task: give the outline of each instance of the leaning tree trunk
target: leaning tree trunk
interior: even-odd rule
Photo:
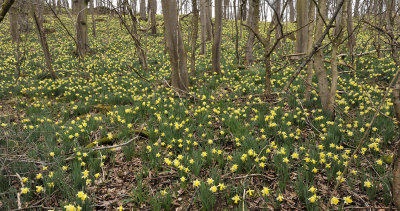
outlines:
[[[192,0],[192,8],[193,12],[192,21],[192,26],[191,49],[191,72],[193,77],[195,77],[196,73],[195,63],[196,61],[195,54],[196,50],[196,46],[198,34],[199,11],[197,3],[197,0]]]
[[[46,37],[43,26],[43,18],[42,14],[41,9],[35,9],[34,5],[32,5],[31,10],[32,10],[32,14],[35,24],[38,33],[38,37],[44,54],[45,60],[46,65],[52,79],[55,80],[57,77],[54,71],[52,65],[51,61],[52,62]],[[34,1],[37,5],[36,7],[41,7],[40,3],[39,5],[39,0]],[[38,16],[37,14],[38,11]]]
[[[81,58],[89,52],[88,32],[87,19],[87,3],[89,3],[85,0],[73,0],[73,3],[75,11],[73,12],[77,15],[76,32],[77,39],[76,37],[77,45],[77,53]]]
[[[5,0],[2,5],[0,11],[0,23],[2,22],[5,17],[5,16],[10,9],[12,5],[14,2],[14,0]]]
[[[189,90],[189,84],[188,77],[186,53],[183,41],[182,34],[179,24],[178,19],[177,3],[176,0],[162,0],[162,6],[164,22],[165,30],[164,34],[167,44],[170,60],[172,70],[171,83],[173,88],[177,91],[182,94],[186,94]]]
[[[257,32],[258,32],[259,28],[258,22],[260,17],[260,0],[250,0],[249,14],[248,19],[248,23],[251,28]],[[249,34],[245,50],[245,58],[246,58],[245,62],[247,65],[251,65],[254,61],[253,54],[253,47],[255,38],[255,34],[249,28]]]
[[[319,48],[314,55],[314,61],[315,69],[318,81],[319,94],[321,101],[321,103],[323,110],[328,111],[329,99],[329,89],[328,82],[327,73],[324,67],[323,59],[323,55],[322,48]],[[317,16],[316,26],[315,31],[315,42],[318,42],[318,39],[322,36],[323,24],[323,20],[320,16],[320,15],[324,15],[326,14],[325,9],[326,11],[326,0],[319,0],[318,3],[320,12]],[[322,18],[326,19],[326,16]]]
[[[212,66],[213,72],[218,73],[216,74],[221,74],[221,66],[220,62],[221,58],[221,50],[222,30],[222,0],[215,0],[215,25],[214,40],[212,48]]]
[[[157,0],[149,0],[150,10],[149,8],[150,13],[151,27],[151,32],[152,34],[156,34],[157,33],[157,29],[156,24],[157,26],[156,19],[157,4]]]

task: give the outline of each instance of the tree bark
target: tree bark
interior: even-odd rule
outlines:
[[[95,38],[96,36],[96,22],[94,16],[94,0],[90,0],[90,6],[92,22],[92,33]]]
[[[0,23],[2,22],[5,17],[5,16],[10,9],[13,4],[15,0],[5,0],[2,5],[0,12]]]
[[[13,4],[15,5],[10,8],[10,17],[9,15],[10,23],[10,30],[12,41],[12,42],[16,42],[19,38],[19,31],[18,26],[19,20],[17,4]]]
[[[358,19],[359,15],[359,10],[360,0],[355,0],[354,11],[354,18],[357,19]]]
[[[312,52],[313,42],[314,28],[315,22],[314,24],[315,18],[315,6],[314,1],[310,1],[309,8],[309,14],[308,12],[309,21],[312,22],[307,28],[308,28],[307,47],[307,55],[308,55]],[[312,84],[313,72],[313,61],[312,61],[307,65],[306,76],[306,82],[305,97],[304,95],[305,100],[309,100],[311,95]]]
[[[250,4],[249,9],[248,24],[254,31],[258,32],[259,28],[259,24],[258,23],[260,16],[260,0],[250,0],[249,2]],[[255,35],[252,30],[248,29],[249,33],[248,39],[246,45],[245,52],[245,56],[246,60],[245,61],[246,65],[250,65],[254,62],[253,53],[253,48],[255,37]]]
[[[38,38],[39,38],[42,49],[44,54],[46,65],[52,79],[55,80],[57,77],[53,69],[52,65],[51,56],[49,50],[48,44],[47,42],[46,35],[43,28],[43,19],[41,9],[36,9],[34,5],[33,4],[31,8],[32,10],[32,14],[35,24],[38,34]],[[37,7],[40,7],[39,1],[34,1],[37,3]],[[37,15],[35,10],[37,10],[38,14],[39,15]]]
[[[305,53],[307,49],[308,35],[308,27],[304,27],[308,24],[308,19],[307,8],[309,0],[297,0],[296,6],[297,10],[297,29],[301,29],[296,32],[296,39],[295,52],[298,53]],[[310,0],[311,4],[313,0]]]
[[[215,25],[214,40],[212,50],[212,66],[213,72],[218,73],[216,74],[221,74],[221,66],[220,62],[221,56],[221,50],[222,30],[222,0],[215,0]]]
[[[207,15],[206,9],[207,11],[207,0],[200,0],[200,10],[201,34],[201,48],[200,53],[201,55],[206,53],[207,30],[207,26],[206,22],[208,21],[207,17],[206,13]]]
[[[273,13],[273,21],[272,21],[275,26],[276,24],[275,35],[275,39],[277,39],[281,37],[282,35],[282,28],[279,22],[281,22],[281,0],[275,0],[274,3],[274,7],[276,12]],[[280,40],[277,44],[276,48],[280,48],[281,44]]]
[[[178,18],[177,4],[176,0],[162,0],[162,5],[165,30],[164,34],[167,44],[170,60],[172,70],[171,83],[173,88],[180,93],[183,94],[187,93],[189,90],[189,86],[186,56],[186,52],[184,46],[181,29],[180,28]]]
[[[224,19],[229,19],[229,0],[224,0]]]
[[[198,34],[199,11],[197,3],[197,0],[192,0],[192,8],[193,12],[192,21],[192,26],[191,49],[191,72],[193,77],[195,77],[196,73],[195,63],[196,61],[195,54],[196,50],[196,46]]]
[[[294,7],[294,3],[293,1],[295,0],[288,0],[289,8],[290,9],[289,16],[289,21],[292,23],[296,22],[295,21],[295,16],[296,12]]]
[[[157,29],[156,24],[157,26],[156,19],[157,3],[157,1],[155,0],[149,0],[149,4],[150,8],[149,10],[150,12],[151,28],[151,32],[152,34],[156,34],[157,33]]]
[[[353,64],[354,60],[354,55],[353,57],[354,52],[355,44],[356,46],[355,38],[355,34],[353,31],[353,23],[352,4],[352,0],[348,0],[347,11],[347,33],[349,37],[348,38],[348,48],[350,52],[349,52],[351,64]]]
[[[141,20],[147,20],[146,13],[146,0],[140,0],[140,16]]]
[[[319,48],[314,55],[314,61],[315,69],[318,81],[319,94],[321,101],[321,103],[323,110],[328,111],[329,99],[329,89],[327,75],[326,71],[324,67],[323,59],[323,55],[322,48]],[[324,19],[327,19],[325,18],[326,10],[326,4],[327,6],[326,0],[319,0],[318,3],[320,11],[320,15],[317,14],[317,19],[315,29],[315,39],[319,39],[322,35],[323,25],[324,25],[323,20],[320,16],[321,15],[325,16]],[[317,42],[317,40],[314,41]]]
[[[87,17],[87,3],[89,3],[85,0],[73,0],[73,3],[75,11],[74,12],[77,16],[76,30],[77,32],[77,53],[81,58],[89,52],[88,34]]]

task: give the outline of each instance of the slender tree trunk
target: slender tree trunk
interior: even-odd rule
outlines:
[[[326,71],[324,67],[323,59],[323,55],[322,48],[319,48],[314,55],[314,61],[315,69],[318,81],[319,94],[321,101],[321,103],[323,110],[328,111],[329,99],[329,89],[327,75]],[[317,15],[317,19],[315,29],[315,40],[313,41],[317,42],[318,40],[322,35],[323,25],[324,25],[323,20],[320,16],[321,15]],[[319,0],[317,5],[320,5],[320,13],[323,15],[327,14],[326,13],[326,4],[327,6],[326,0]],[[326,19],[325,16],[324,19]]]
[[[45,32],[44,33],[43,24],[43,19],[41,9],[37,7],[41,7],[39,3],[39,1],[35,1],[36,5],[37,3],[36,10],[34,5],[32,5],[31,10],[32,10],[32,14],[35,24],[38,33],[38,37],[44,54],[46,65],[52,79],[55,80],[57,77],[53,69],[52,65],[51,58]],[[37,16],[35,9],[36,11],[37,9],[38,15]]]
[[[146,13],[146,0],[140,0],[140,16],[141,20],[147,20]]]
[[[289,21],[292,23],[296,22],[295,21],[295,16],[296,12],[294,7],[294,3],[292,2],[295,0],[288,0],[289,2],[288,1],[290,11],[289,16]]]
[[[201,34],[201,48],[200,53],[201,55],[206,53],[206,40],[207,29],[206,22],[208,21],[207,18],[206,12],[207,8],[207,0],[200,0],[200,10]]]
[[[259,28],[259,24],[258,24],[260,16],[260,0],[250,0],[249,3],[250,3],[249,10],[248,22],[249,26],[257,32],[258,32]],[[254,61],[253,54],[253,47],[255,38],[255,34],[251,31],[253,30],[248,30],[249,34],[245,50],[245,58],[246,58],[245,62],[247,65],[251,65]]]
[[[276,13],[274,13],[273,17],[273,21],[274,25],[278,25],[276,26],[275,35],[275,39],[277,39],[282,36],[282,28],[280,24],[277,23],[282,21],[280,16],[281,12],[281,0],[275,0],[274,5],[273,5],[275,9]],[[281,44],[281,42],[279,41],[276,47],[279,48],[280,48]]]
[[[212,1],[210,0],[206,0],[206,37],[206,41],[211,41],[213,36],[212,21]]]
[[[222,30],[222,0],[215,0],[215,25],[214,40],[212,50],[212,66],[213,72],[218,73],[216,74],[221,74],[221,66],[220,62],[221,56],[221,50]]]
[[[10,17],[9,15],[10,21],[10,30],[12,41],[12,42],[16,42],[19,38],[19,31],[18,26],[19,20],[17,4],[13,4],[15,5],[10,8]]]
[[[149,5],[150,7],[149,12],[150,10],[151,27],[151,32],[152,34],[156,34],[157,33],[157,29],[156,24],[157,26],[156,19],[157,4],[157,0],[149,0]]]
[[[354,59],[354,49],[356,44],[355,39],[355,34],[353,31],[353,25],[352,2],[353,2],[352,0],[348,0],[347,11],[347,33],[349,37],[348,38],[348,44],[350,59],[350,60],[353,65]]]
[[[94,37],[96,37],[96,24],[95,20],[96,22],[94,15],[94,0],[90,0],[90,8],[91,12],[92,24],[92,32]]]
[[[192,0],[192,8],[193,12],[192,21],[192,26],[191,49],[191,72],[193,77],[195,77],[196,73],[195,63],[196,61],[195,54],[196,50],[196,46],[198,34],[199,11],[197,3],[197,0]]]
[[[177,4],[176,0],[161,0],[162,4],[163,14],[165,29],[164,35],[167,42],[168,50],[170,58],[172,73],[171,81],[172,87],[182,94],[188,93],[189,89],[188,73],[187,69],[186,52],[184,46],[182,35],[178,20]]]
[[[224,19],[229,19],[229,0],[224,0]]]
[[[360,0],[355,0],[354,9],[354,18],[357,19],[359,18],[359,10]]]
[[[298,53],[305,53],[307,49],[308,35],[308,27],[304,27],[308,24],[308,16],[307,12],[308,0],[297,0],[296,9],[297,7],[297,29],[301,29],[296,32],[296,39],[295,52]],[[314,0],[310,0],[311,3]]]
[[[314,28],[315,22],[314,24],[315,18],[315,6],[314,1],[310,1],[309,8],[309,14],[308,12],[309,21],[312,22],[307,28],[308,28],[307,47],[307,55],[308,55],[312,52],[313,42]],[[313,61],[310,61],[308,65],[307,64],[306,77],[306,84],[305,97],[304,95],[305,100],[309,100],[311,95],[312,84],[313,72]]]
[[[347,5],[347,0],[344,0],[344,5],[342,8],[341,15],[338,15],[336,19],[336,26],[334,32],[334,40],[332,44],[331,61],[331,67],[332,75],[331,86],[328,103],[328,110],[330,114],[334,114],[334,110],[335,102],[337,87],[338,78],[339,76],[337,68],[337,52],[341,43],[342,36],[346,19],[347,13],[347,9],[349,5],[348,3]]]

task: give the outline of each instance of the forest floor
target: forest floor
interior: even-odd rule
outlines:
[[[74,43],[53,16],[46,16],[45,28],[52,32],[47,34],[49,45],[58,79],[53,81],[46,70],[41,49],[34,30],[22,34],[22,42],[19,50],[25,56],[18,75],[15,63],[16,45],[12,43],[6,25],[0,27],[0,159],[0,209],[7,210],[22,208],[64,209],[81,207],[85,210],[125,209],[144,210],[220,210],[239,209],[262,210],[282,209],[300,210],[355,209],[391,209],[391,164],[398,135],[391,98],[385,100],[380,113],[373,125],[369,123],[395,71],[389,54],[378,59],[374,53],[355,58],[353,70],[341,65],[334,119],[321,110],[317,90],[313,91],[310,101],[303,101],[305,72],[291,85],[290,94],[280,93],[299,62],[285,59],[282,55],[292,53],[294,42],[289,39],[283,41],[282,46],[273,56],[272,79],[274,97],[266,102],[262,97],[264,85],[263,48],[256,42],[254,54],[258,62],[244,69],[237,65],[234,45],[235,31],[231,22],[224,22],[222,49],[222,76],[211,73],[211,42],[207,44],[207,54],[196,56],[196,77],[190,76],[190,92],[185,96],[178,95],[168,86],[171,72],[161,27],[156,36],[141,31],[141,41],[147,53],[150,71],[143,72],[135,53],[134,43],[116,17],[97,22],[97,38],[89,32],[91,53],[81,63],[74,53]],[[356,52],[373,50],[369,34],[358,33]],[[190,28],[189,19],[185,19],[182,24],[187,50]],[[345,168],[350,163],[349,170],[336,192],[332,191]],[[361,146],[360,151],[355,151],[365,131],[370,127],[371,131],[366,142]],[[239,41],[240,52],[244,52],[247,33],[244,29],[243,36]],[[70,19],[62,16],[62,20],[73,33],[74,25]],[[350,65],[349,58],[340,61]],[[262,23],[260,32],[268,25]],[[328,62],[325,66],[330,73],[330,67]],[[141,27],[146,28],[146,23],[142,22]]]

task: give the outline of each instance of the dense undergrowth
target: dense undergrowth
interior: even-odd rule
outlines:
[[[238,68],[235,56],[235,31],[231,21],[224,24],[222,48],[223,76],[211,74],[211,42],[206,55],[197,56],[195,77],[190,78],[190,94],[182,98],[169,88],[170,68],[160,27],[157,36],[143,33],[141,41],[147,50],[150,72],[142,72],[136,56],[133,42],[116,17],[98,17],[97,28],[97,38],[89,34],[91,53],[81,64],[73,53],[74,47],[73,41],[53,17],[47,15],[45,27],[55,29],[55,33],[47,34],[54,67],[59,79],[52,81],[45,68],[41,49],[34,30],[22,35],[21,50],[26,56],[18,81],[15,65],[15,45],[11,42],[7,25],[0,26],[0,124],[0,209],[24,207],[71,210],[80,207],[84,210],[125,208],[158,210],[184,208],[211,210],[218,209],[306,209],[325,210],[328,203],[333,210],[354,206],[367,207],[385,207],[391,204],[391,170],[392,151],[398,135],[391,98],[387,99],[374,125],[368,125],[395,70],[389,54],[379,59],[373,54],[355,58],[355,70],[341,65],[334,120],[322,112],[316,89],[312,94],[311,101],[303,103],[304,84],[301,75],[291,87],[291,94],[279,93],[297,66],[296,62],[283,59],[282,54],[291,53],[294,42],[288,38],[273,57],[272,77],[274,98],[266,102],[262,99],[264,71],[262,64],[262,47],[257,43],[255,53],[259,62],[246,69]],[[332,195],[331,191],[367,127],[372,127],[368,140],[357,154],[348,174],[342,182],[337,195]],[[360,33],[357,38],[358,52],[372,49],[368,34]],[[191,23],[186,20],[182,23],[186,44]],[[68,28],[73,31],[74,27],[70,19],[62,17]],[[243,31],[239,46],[244,46],[247,31]],[[114,149],[106,148],[112,144],[121,146]],[[342,62],[349,63],[347,58]]]

